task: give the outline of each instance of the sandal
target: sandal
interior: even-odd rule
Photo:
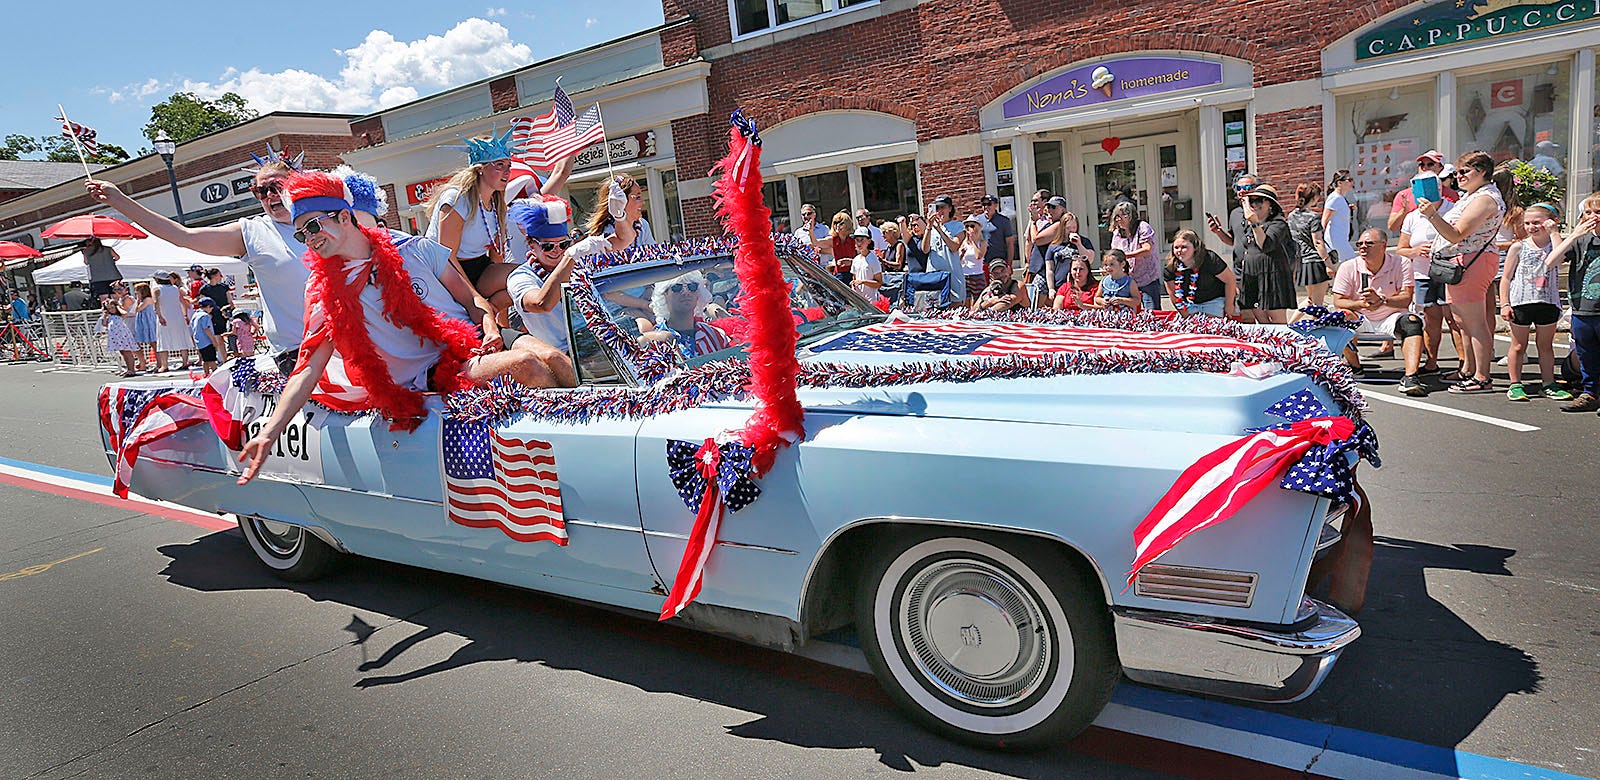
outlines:
[[[1475,378],[1470,378],[1454,384],[1449,387],[1448,391],[1453,394],[1478,394],[1492,392],[1494,391],[1492,380],[1488,381],[1479,380]]]
[[[1455,384],[1466,381],[1472,377],[1464,374],[1459,370],[1452,370],[1441,375],[1440,380],[1447,384]]]

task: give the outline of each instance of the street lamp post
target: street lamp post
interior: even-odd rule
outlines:
[[[154,148],[165,164],[168,173],[169,183],[176,211],[176,220],[181,224],[186,224],[186,219],[180,198],[173,165],[173,157],[175,152],[176,144],[163,129],[154,140]]]

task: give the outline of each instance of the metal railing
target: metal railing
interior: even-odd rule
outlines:
[[[107,351],[105,333],[99,326],[101,312],[97,310],[43,312],[45,347],[50,353],[52,362],[59,367],[115,368],[121,365],[120,355]]]

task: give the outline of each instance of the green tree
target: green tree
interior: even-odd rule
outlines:
[[[35,154],[41,151],[38,140],[32,137],[20,134],[7,134],[0,146],[0,160],[23,160],[25,155]]]
[[[64,136],[45,136],[37,138],[19,134],[8,134],[0,144],[0,160],[41,159],[54,162],[77,162],[79,158],[71,140]],[[107,143],[99,143],[96,153],[86,155],[86,161],[92,164],[114,165],[128,160],[130,155],[123,147]]]
[[[143,135],[153,142],[163,129],[174,142],[182,143],[257,117],[259,113],[251,108],[242,96],[229,92],[214,100],[206,100],[190,92],[179,92],[152,107],[150,121],[143,127]]]

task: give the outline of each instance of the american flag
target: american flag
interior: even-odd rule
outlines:
[[[128,496],[134,465],[143,447],[187,428],[209,422],[203,403],[199,398],[175,392],[164,392],[155,396],[145,405],[132,425],[125,430],[117,449],[113,493],[122,499]]]
[[[1147,332],[1079,327],[1066,327],[1031,324],[947,321],[911,321],[876,324],[811,347],[813,351],[851,350],[858,351],[982,356],[991,357],[1014,355],[1037,357],[1052,353],[1114,349],[1133,352],[1166,351],[1205,353],[1220,349],[1260,350],[1249,343],[1222,336],[1189,333]]]
[[[61,133],[64,137],[71,138],[76,137],[86,153],[91,154],[97,153],[96,131],[92,128],[69,121],[61,117],[55,118],[63,124]]]
[[[512,120],[513,141],[523,152],[522,160],[534,169],[549,169],[587,147],[605,141],[605,133],[597,104],[591,107],[578,117],[569,97],[557,82],[555,87],[552,109],[537,118],[519,117]]]
[[[99,420],[106,435],[109,451],[115,452],[119,451],[123,433],[131,428],[133,423],[151,400],[162,391],[158,389],[143,389],[121,385],[108,385],[101,388],[97,401]]]
[[[447,514],[453,522],[472,527],[496,527],[517,541],[550,541],[565,547],[568,541],[561,504],[561,496],[553,449],[549,442],[501,434],[485,423],[445,419],[442,425],[442,454]]]
[[[1135,557],[1127,579],[1130,586],[1139,570],[1163,555],[1189,535],[1231,517],[1260,492],[1281,480],[1313,446],[1349,439],[1356,426],[1345,417],[1321,417],[1296,421],[1286,427],[1261,430],[1220,447],[1189,466],[1134,531]]]

